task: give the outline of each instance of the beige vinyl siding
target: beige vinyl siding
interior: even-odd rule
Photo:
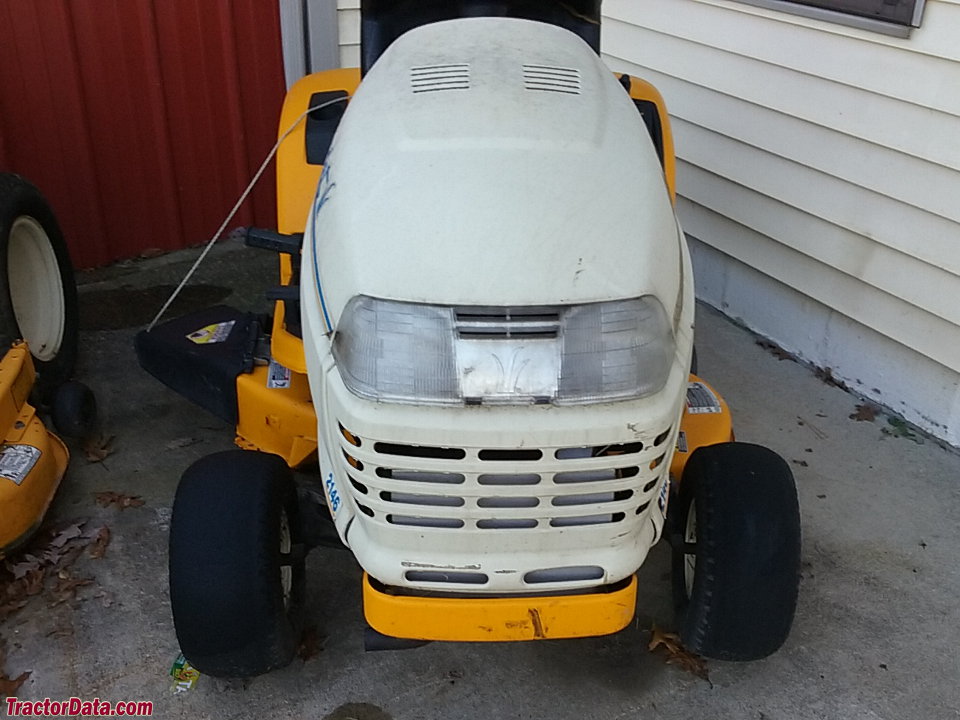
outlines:
[[[861,327],[890,345],[885,355],[902,358],[904,349],[921,357],[912,368],[887,368],[887,372],[919,373],[912,388],[900,385],[898,392],[913,397],[894,397],[877,379],[857,389],[889,404],[950,442],[960,443],[960,82],[960,1],[928,0],[922,27],[904,40],[724,0],[604,0],[603,52],[610,67],[652,80],[665,96],[672,118],[678,157],[679,211],[686,231],[709,248],[710,266],[698,267],[698,279],[725,261],[739,262],[780,284],[760,283],[767,292],[797,292],[838,317],[829,343],[854,347],[857,338],[836,336],[839,327]],[[871,361],[852,352],[825,353],[823,340],[806,333],[807,322],[787,316],[774,319],[746,305],[726,311],[818,364],[834,364],[834,373],[855,385]]]
[[[360,0],[337,0],[340,55],[341,67],[359,67],[360,61]]]

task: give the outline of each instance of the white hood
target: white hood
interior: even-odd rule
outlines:
[[[425,25],[404,35],[391,46],[366,76],[340,123],[308,229],[306,256],[316,260],[324,302],[334,326],[346,302],[357,293],[388,299],[455,305],[534,305],[590,302],[655,294],[670,313],[675,305],[681,274],[678,229],[656,154],[640,116],[621,86],[586,43],[568,31],[542,23],[500,18],[473,18]]]

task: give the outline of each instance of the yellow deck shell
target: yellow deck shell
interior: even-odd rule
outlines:
[[[69,453],[59,438],[47,431],[32,405],[27,401],[34,383],[35,371],[30,353],[25,344],[21,343],[9,350],[0,362],[0,432],[4,432],[2,449],[12,446],[27,446],[39,452],[39,457],[19,483],[8,477],[0,476],[0,558],[22,544],[39,525],[51,502],[67,467]]]

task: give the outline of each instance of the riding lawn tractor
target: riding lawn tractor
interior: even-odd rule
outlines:
[[[639,569],[652,545],[665,538],[674,552],[674,589],[681,637],[689,650],[714,658],[749,661],[775,652],[789,634],[798,590],[800,533],[796,488],[787,464],[769,449],[734,441],[729,408],[717,391],[694,373],[694,288],[689,253],[675,213],[675,162],[668,114],[659,92],[639,78],[611,73],[599,58],[600,0],[412,2],[363,1],[361,68],[309,74],[287,92],[277,160],[278,231],[249,230],[247,244],[279,252],[280,280],[271,321],[221,306],[169,321],[137,337],[140,364],[165,383],[236,426],[237,450],[205,457],[185,471],[175,497],[170,538],[170,592],[177,635],[185,656],[198,669],[213,675],[250,676],[282,666],[294,657],[304,599],[306,538],[312,531],[291,468],[319,466],[317,483],[337,535],[363,568],[362,599],[370,646],[385,648],[426,641],[513,641],[596,636],[622,631],[634,617]]]

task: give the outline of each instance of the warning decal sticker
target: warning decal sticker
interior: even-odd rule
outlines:
[[[231,321],[212,324],[199,329],[187,335],[186,338],[198,345],[221,343],[227,339],[236,321],[231,319]]]
[[[284,389],[290,387],[291,372],[290,369],[282,365],[271,359],[269,366],[267,384],[267,388],[272,389]]]
[[[694,414],[719,413],[722,411],[719,400],[717,397],[707,386],[700,382],[693,382],[688,384],[687,395],[687,413]]]
[[[20,485],[35,465],[41,455],[41,451],[37,448],[29,445],[8,445],[0,448],[0,476]]]

